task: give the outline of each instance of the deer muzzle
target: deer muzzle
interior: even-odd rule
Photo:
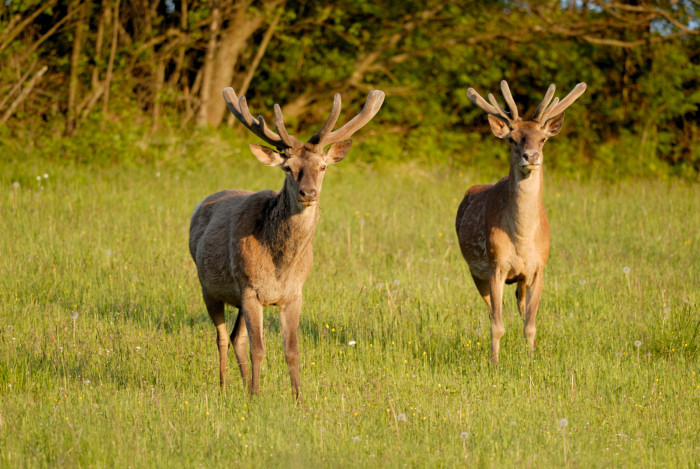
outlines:
[[[298,192],[298,198],[302,205],[306,206],[313,205],[318,199],[318,193],[316,189],[310,188],[300,188]]]
[[[541,164],[541,155],[539,151],[535,150],[527,150],[522,153],[519,161],[519,165],[522,169],[526,169],[530,170],[537,169]]]

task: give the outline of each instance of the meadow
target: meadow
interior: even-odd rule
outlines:
[[[612,182],[596,177],[572,178],[546,172],[544,197],[553,236],[538,324],[537,351],[528,357],[512,286],[507,288],[500,366],[489,363],[489,317],[459,251],[454,230],[455,211],[467,186],[495,181],[498,175],[472,167],[362,163],[363,144],[356,144],[347,159],[328,169],[321,198],[322,211],[315,240],[315,265],[305,287],[300,333],[302,406],[293,402],[275,308],[265,312],[266,348],[260,396],[249,398],[230,359],[228,391],[219,392],[215,330],[206,312],[187,245],[189,218],[196,203],[221,188],[280,189],[282,172],[259,164],[243,142],[231,146],[215,139],[205,148],[186,149],[176,143],[160,159],[126,164],[78,164],[69,159],[39,157],[0,162],[0,467],[189,467],[219,464],[264,467],[437,466],[504,467],[698,467],[700,448],[700,185],[683,180],[631,180]]]

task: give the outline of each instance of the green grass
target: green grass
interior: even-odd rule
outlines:
[[[406,163],[371,168],[360,163],[361,144],[326,176],[322,197],[322,212],[315,241],[315,266],[305,286],[300,340],[303,406],[294,406],[281,346],[276,309],[266,310],[266,358],[263,364],[261,395],[249,400],[233,366],[228,393],[219,394],[215,330],[205,311],[187,244],[189,216],[196,202],[222,188],[279,189],[282,173],[257,163],[242,145],[233,149],[214,144],[209,150],[175,150],[167,160],[118,167],[86,166],[44,159],[0,163],[0,215],[3,221],[0,258],[0,466],[198,466],[237,463],[248,466],[386,466],[575,467],[696,467],[700,457],[700,186],[677,181],[579,182],[546,174],[545,200],[551,224],[552,244],[538,324],[538,349],[533,360],[527,358],[512,287],[507,288],[500,367],[489,366],[489,322],[486,308],[471,281],[455,240],[454,215],[464,189],[494,179],[467,169],[427,168]]]

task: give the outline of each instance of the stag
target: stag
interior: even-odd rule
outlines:
[[[529,352],[535,351],[536,319],[543,286],[543,273],[549,254],[549,225],[542,199],[543,185],[543,146],[547,139],[560,132],[564,119],[564,112],[586,89],[586,83],[580,83],[562,100],[554,98],[555,84],[550,85],[543,100],[530,120],[522,120],[506,81],[501,81],[501,89],[509,111],[502,108],[492,94],[488,95],[489,103],[472,88],[467,91],[469,99],[487,113],[491,130],[497,138],[509,140],[511,150],[509,175],[496,183],[469,187],[457,211],[456,230],[462,254],[468,264],[474,283],[489,308],[491,323],[491,361],[498,364],[500,340],[505,332],[502,317],[502,304],[504,285],[515,283],[518,308],[524,321],[524,334]]]
[[[206,197],[196,208],[191,218],[189,248],[196,266],[206,308],[217,330],[220,386],[225,389],[227,352],[232,344],[242,378],[251,394],[259,393],[261,364],[264,355],[263,332],[263,306],[278,305],[285,357],[295,398],[299,399],[300,386],[297,332],[302,304],[302,288],[311,269],[313,260],[312,242],[319,216],[319,199],[326,166],[340,162],[349,152],[352,142],[349,138],[372,119],[383,103],[384,93],[378,90],[371,91],[361,112],[337,130],[332,131],[340,114],[341,98],[336,93],[330,115],[321,129],[304,144],[286,131],[280,106],[274,105],[276,133],[269,129],[262,116],[253,119],[244,96],[238,97],[231,87],[223,89],[223,96],[231,113],[253,133],[272,147],[250,144],[250,149],[262,164],[280,167],[286,175],[281,191],[260,191],[225,190]],[[239,309],[229,340],[226,323],[225,303]],[[246,353],[249,345],[252,376]]]

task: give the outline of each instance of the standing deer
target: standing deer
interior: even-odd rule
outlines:
[[[205,198],[196,208],[191,218],[189,248],[196,265],[204,299],[208,312],[217,329],[220,386],[225,389],[227,352],[232,343],[242,377],[251,394],[259,393],[261,363],[264,355],[263,332],[263,306],[274,305],[279,307],[281,332],[293,393],[299,400],[299,358],[297,334],[302,302],[302,288],[311,268],[313,260],[312,243],[319,215],[319,198],[326,166],[341,161],[349,152],[353,140],[347,139],[371,120],[383,104],[384,92],[377,90],[371,91],[361,112],[339,129],[332,131],[340,114],[341,98],[336,93],[330,115],[321,130],[304,144],[286,132],[280,105],[274,105],[276,133],[270,130],[261,116],[256,120],[249,112],[245,96],[238,98],[231,87],[223,89],[223,96],[231,113],[252,132],[275,149],[250,143],[250,149],[260,162],[269,166],[278,166],[285,171],[285,180],[281,191],[252,192],[237,190],[225,190]],[[224,309],[226,303],[239,309],[229,340]],[[252,379],[246,353],[249,343],[252,366]]]
[[[519,310],[524,322],[524,335],[530,352],[534,351],[536,330],[535,322],[543,286],[543,273],[549,254],[549,225],[542,199],[543,185],[543,146],[547,139],[560,131],[564,118],[564,112],[586,89],[586,83],[580,83],[560,102],[558,98],[553,98],[556,86],[550,85],[543,100],[530,120],[522,121],[506,80],[501,82],[501,89],[509,110],[504,111],[492,94],[487,95],[491,105],[472,88],[468,88],[468,98],[487,113],[491,129],[495,136],[509,141],[511,150],[509,175],[495,184],[473,186],[468,189],[457,211],[456,229],[462,254],[468,264],[474,283],[490,310],[491,322],[491,359],[494,364],[498,363],[500,338],[506,333],[502,320],[502,304],[504,284],[517,283],[516,296]]]

